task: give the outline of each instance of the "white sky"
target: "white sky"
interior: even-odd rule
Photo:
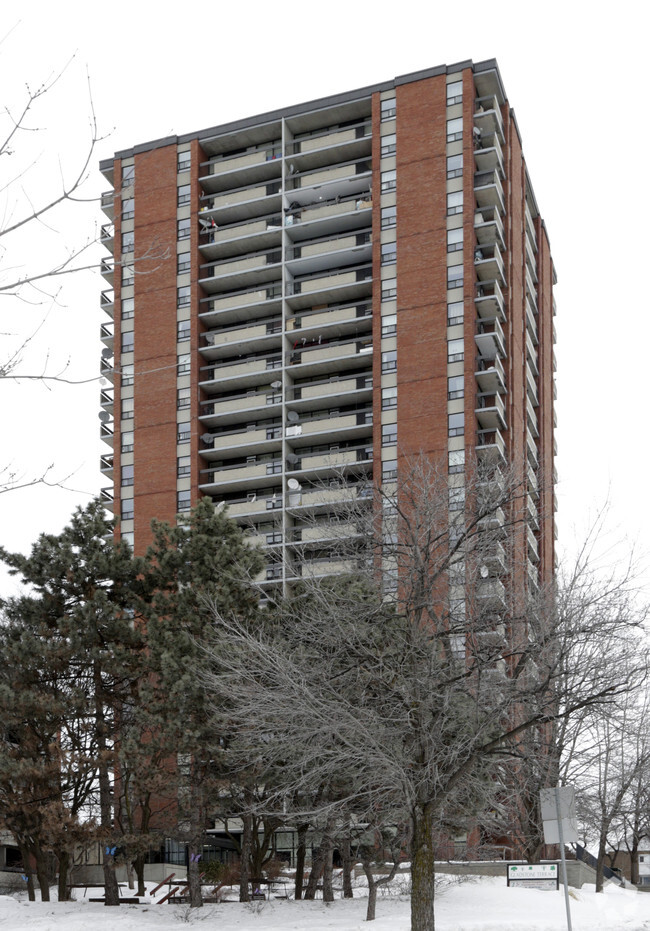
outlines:
[[[165,6],[145,0],[127,5],[37,1],[17,13],[0,13],[0,74],[3,102],[18,101],[25,83],[36,84],[76,56],[56,90],[46,99],[35,125],[49,125],[50,135],[29,138],[32,147],[44,148],[42,167],[55,156],[68,176],[79,166],[88,136],[87,67],[100,131],[108,135],[99,146],[93,164],[121,149],[173,133],[181,134],[441,64],[496,58],[522,134],[524,150],[540,210],[546,221],[557,271],[559,543],[570,547],[575,526],[581,528],[609,494],[612,526],[650,553],[650,509],[646,480],[649,438],[642,414],[650,333],[649,300],[642,285],[649,199],[642,169],[648,142],[646,110],[648,7],[628,0],[613,4],[551,1],[538,4],[497,0],[459,4],[400,2],[297,4],[293,2],[201,3],[191,0]],[[53,462],[52,476],[76,491],[42,487],[0,495],[0,545],[25,550],[41,531],[60,531],[76,504],[85,502],[104,484],[98,471],[99,454],[109,450],[98,441],[98,385],[46,387],[0,381],[1,459],[29,477]],[[39,373],[45,364],[52,375],[67,364],[66,378],[93,378],[98,372],[101,277],[92,273],[65,286],[28,353],[22,372]],[[11,344],[5,333],[32,332],[48,306],[27,307],[0,297],[0,346]],[[82,242],[105,219],[98,207],[80,207],[68,236]],[[32,256],[58,247],[46,230],[39,230],[24,244]],[[16,169],[9,159],[0,164],[0,187]],[[89,190],[96,194],[108,185],[95,173]],[[0,577],[0,595],[14,587]],[[70,231],[70,219],[60,218],[58,228]],[[54,160],[50,184],[56,184],[58,168]],[[8,263],[0,248],[0,270]]]

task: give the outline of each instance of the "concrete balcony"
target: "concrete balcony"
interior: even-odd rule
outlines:
[[[100,456],[100,471],[103,475],[112,476],[114,467],[114,458],[112,454],[108,454]]]
[[[528,558],[537,564],[539,561],[539,548],[537,539],[533,530],[529,525],[526,529],[527,549]]]
[[[476,418],[480,428],[490,430],[505,429],[506,425],[505,412],[505,407],[501,394],[497,393],[491,394],[480,394],[477,398],[477,406],[475,410]]]
[[[505,550],[503,546],[500,542],[496,542],[490,547],[489,552],[481,556],[482,563],[487,567],[491,575],[498,575],[506,572],[507,567]]]
[[[504,528],[506,520],[504,511],[499,507],[492,510],[481,518],[477,523],[478,529],[485,531],[498,531]]]
[[[318,272],[287,282],[287,303],[294,311],[314,306],[314,304],[325,304],[362,298],[371,295],[373,270],[371,262],[347,267],[332,269],[326,272]]]
[[[504,138],[503,125],[499,104],[495,95],[487,95],[476,98],[474,102],[474,125],[478,127],[481,132],[481,138],[496,133],[502,142]]]
[[[102,291],[100,297],[100,307],[109,317],[114,318],[114,295],[112,290],[108,290],[106,291]]]
[[[475,301],[474,301],[477,313],[481,318],[486,319],[498,318],[501,322],[505,322],[506,317],[505,312],[505,303],[500,284],[496,279],[492,281],[482,281],[477,284]]]
[[[221,467],[216,470],[202,470],[202,480],[200,486],[201,490],[208,494],[231,493],[235,491],[242,490],[254,484],[255,488],[260,488],[277,484],[281,474],[281,461],[280,465],[280,472],[272,471],[273,464],[269,461],[258,463],[240,463]]]
[[[279,249],[255,255],[242,256],[235,259],[212,263],[201,266],[199,283],[207,295],[226,291],[254,288],[263,285],[275,284],[280,287],[281,252]]]
[[[199,246],[202,256],[208,260],[222,259],[231,256],[259,253],[265,250],[270,251],[281,248],[281,233],[283,220],[282,213],[255,218],[244,223],[237,222],[217,227],[204,227],[201,221],[203,216],[199,213]]]
[[[372,407],[366,409],[344,414],[339,416],[326,414],[326,416],[301,420],[301,422],[289,423],[286,429],[286,436],[291,439],[294,450],[298,453],[300,445],[307,445],[307,437],[310,441],[316,436],[322,434],[334,442],[359,438],[366,438],[372,436]]]
[[[505,270],[503,260],[497,244],[489,245],[477,246],[474,253],[474,262],[476,275],[479,282],[484,281],[489,282],[494,281],[502,287],[505,283]]]
[[[225,328],[202,335],[202,343],[200,351],[204,359],[211,361],[232,356],[236,353],[240,356],[251,354],[267,353],[271,355],[279,351],[282,343],[281,328],[282,320],[272,319],[254,326],[244,326]]]
[[[527,331],[525,340],[527,363],[530,364],[532,370],[536,378],[539,374],[538,361],[538,355],[537,350],[528,332]]]
[[[538,391],[536,379],[531,366],[527,363],[525,368],[526,380],[527,394],[531,401],[534,407],[537,407],[539,403],[538,396]]]
[[[114,343],[114,324],[112,323],[105,323],[100,325],[100,340],[106,347],[112,350]]]
[[[276,390],[268,386],[264,386],[259,391],[247,392],[203,405],[199,420],[208,429],[212,426],[222,426],[226,424],[244,424],[248,422],[261,421],[279,416],[281,412],[281,390]]]
[[[357,404],[364,402],[371,408],[373,392],[371,376],[367,377],[360,376],[351,378],[339,378],[297,386],[287,392],[287,401],[297,413],[309,410],[317,410],[332,403],[333,398],[338,401],[341,397],[345,397],[346,403]]]
[[[200,386],[208,395],[223,391],[226,387],[230,391],[235,391],[240,388],[259,386],[268,382],[270,373],[275,369],[281,367],[282,359],[280,354],[273,356],[219,364],[213,368],[207,367],[201,370],[201,377]]]
[[[527,430],[526,437],[526,446],[528,462],[532,465],[533,468],[537,469],[539,464],[539,456],[536,442],[534,437]]]
[[[247,320],[253,320],[281,314],[281,302],[282,290],[280,285],[271,285],[264,288],[255,287],[232,292],[220,297],[216,297],[208,301],[202,302],[199,317],[206,327],[210,328],[223,326],[229,323],[241,323]]]
[[[112,257],[110,258],[102,258],[100,265],[100,272],[105,281],[113,288],[114,274],[114,261]]]
[[[476,590],[476,596],[478,603],[485,609],[499,611],[506,609],[506,592],[505,587],[499,579],[495,578],[477,579]]]
[[[369,228],[371,223],[372,199],[368,191],[353,194],[341,201],[335,198],[304,207],[295,206],[285,215],[285,229],[290,240],[295,242],[303,238],[327,235],[346,230]]]
[[[292,378],[305,378],[318,375],[322,378],[325,373],[343,372],[347,369],[353,368],[372,367],[372,340],[370,336],[352,340],[345,340],[332,343],[315,342],[311,345],[297,342],[292,350],[286,354],[285,361],[292,369]]]
[[[362,120],[356,125],[296,140],[287,144],[286,161],[290,174],[304,171],[337,163],[371,156],[372,148],[372,129],[370,120]]]
[[[531,495],[527,495],[526,500],[526,512],[530,524],[535,530],[539,530],[539,522],[538,511]]]
[[[481,245],[496,245],[503,249],[505,245],[504,230],[503,222],[498,210],[494,207],[485,207],[484,209],[476,212],[474,219],[474,228],[477,242]]]
[[[261,182],[268,183],[281,178],[282,163],[279,140],[275,144],[271,143],[252,152],[236,156],[215,158],[201,164],[199,181],[205,193],[216,193]]]
[[[537,322],[532,303],[527,294],[525,301],[525,311],[527,330],[535,346],[538,344]]]
[[[539,437],[539,431],[536,413],[530,398],[527,395],[526,399],[527,427],[530,432],[535,438]]]
[[[214,435],[207,432],[201,435],[203,445],[200,451],[203,458],[208,462],[217,459],[240,456],[244,453],[248,455],[261,455],[281,450],[282,429],[279,425],[255,430],[240,429],[231,433]]]
[[[506,455],[505,442],[500,430],[478,430],[476,452],[478,459],[493,464],[506,462]]]
[[[475,373],[477,383],[481,392],[488,394],[505,393],[506,389],[505,380],[505,372],[501,361],[497,356],[493,359],[479,359],[477,371]]]
[[[503,153],[500,139],[497,133],[482,133],[474,148],[474,157],[477,170],[481,172],[486,171],[497,170],[502,178],[505,174],[504,170]]]
[[[116,194],[112,189],[101,194],[101,209],[112,222],[114,218],[114,206]]]
[[[100,234],[100,241],[112,254],[114,250],[114,224],[112,223],[101,225]]]
[[[505,201],[503,189],[497,169],[492,171],[480,172],[475,173],[474,178],[474,192],[476,204],[479,209],[486,207],[492,207],[497,208],[502,215],[505,213]]]
[[[479,320],[477,324],[477,333],[474,338],[481,359],[491,360],[500,357],[505,357],[506,353],[505,348],[505,340],[502,328],[498,318],[491,321],[483,320]]]
[[[286,322],[287,335],[295,341],[304,339],[310,341],[316,338],[325,330],[329,332],[334,328],[334,335],[339,336],[349,333],[355,333],[372,329],[372,306],[370,301],[366,302],[339,305],[297,314]]]

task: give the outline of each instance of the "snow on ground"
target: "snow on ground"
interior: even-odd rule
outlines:
[[[191,912],[187,906],[144,904],[107,908],[101,904],[87,902],[80,891],[79,901],[71,903],[29,903],[24,896],[0,896],[0,928],[4,931],[147,931],[178,931],[182,927],[217,928],[221,931],[410,931],[408,897],[399,894],[381,897],[377,904],[377,920],[370,925],[365,922],[366,899],[359,897],[351,901],[338,899],[333,903],[276,900],[210,905]],[[447,885],[439,894],[436,906],[436,931],[562,931],[567,927],[563,891],[555,892],[507,888],[504,878],[483,878]],[[608,887],[603,895],[596,895],[593,886],[585,886],[580,890],[571,890],[571,911],[573,931],[650,931],[650,895]]]

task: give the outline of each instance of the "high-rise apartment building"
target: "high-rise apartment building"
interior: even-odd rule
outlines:
[[[445,459],[450,475],[450,507],[462,499],[464,463],[472,458],[519,464],[528,484],[521,544],[528,586],[535,587],[552,573],[554,561],[553,489],[554,421],[554,271],[547,238],[522,153],[522,142],[494,60],[437,67],[368,87],[190,134],[133,146],[100,165],[113,188],[102,200],[110,221],[102,235],[115,260],[105,261],[103,307],[115,322],[103,325],[103,371],[114,387],[102,391],[102,435],[111,449],[101,460],[122,532],[141,552],[148,543],[151,518],[172,520],[204,494],[228,503],[230,515],[252,527],[267,549],[266,589],[336,569],[327,546],[333,503],[367,493],[367,479],[392,483],[406,457],[420,452]]]

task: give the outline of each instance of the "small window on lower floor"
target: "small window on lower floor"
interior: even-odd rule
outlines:
[[[191,490],[185,490],[177,492],[177,512],[183,512],[191,510]]]
[[[448,348],[448,362],[464,361],[464,339],[460,338],[448,340],[447,344]]]
[[[382,389],[381,400],[381,405],[384,410],[396,408],[397,406],[397,387],[390,387]]]
[[[459,436],[464,434],[464,413],[453,413],[448,415],[448,436]]]
[[[178,478],[188,476],[191,474],[191,456],[182,456],[177,458],[177,474]]]
[[[453,450],[448,452],[448,470],[450,474],[459,473],[463,472],[465,467],[465,450]]]
[[[121,499],[121,511],[120,515],[122,520],[132,520],[134,517],[134,500],[131,498],[126,499]]]
[[[386,424],[382,426],[382,446],[391,446],[397,444],[397,424]]]
[[[383,279],[381,283],[381,300],[384,301],[390,300],[395,298],[397,293],[397,287],[396,278]]]
[[[397,477],[397,459],[391,459],[382,461],[382,481],[386,482],[391,481],[395,481]]]
[[[458,376],[450,376],[448,379],[448,400],[452,400],[464,397],[464,378],[463,374]]]

